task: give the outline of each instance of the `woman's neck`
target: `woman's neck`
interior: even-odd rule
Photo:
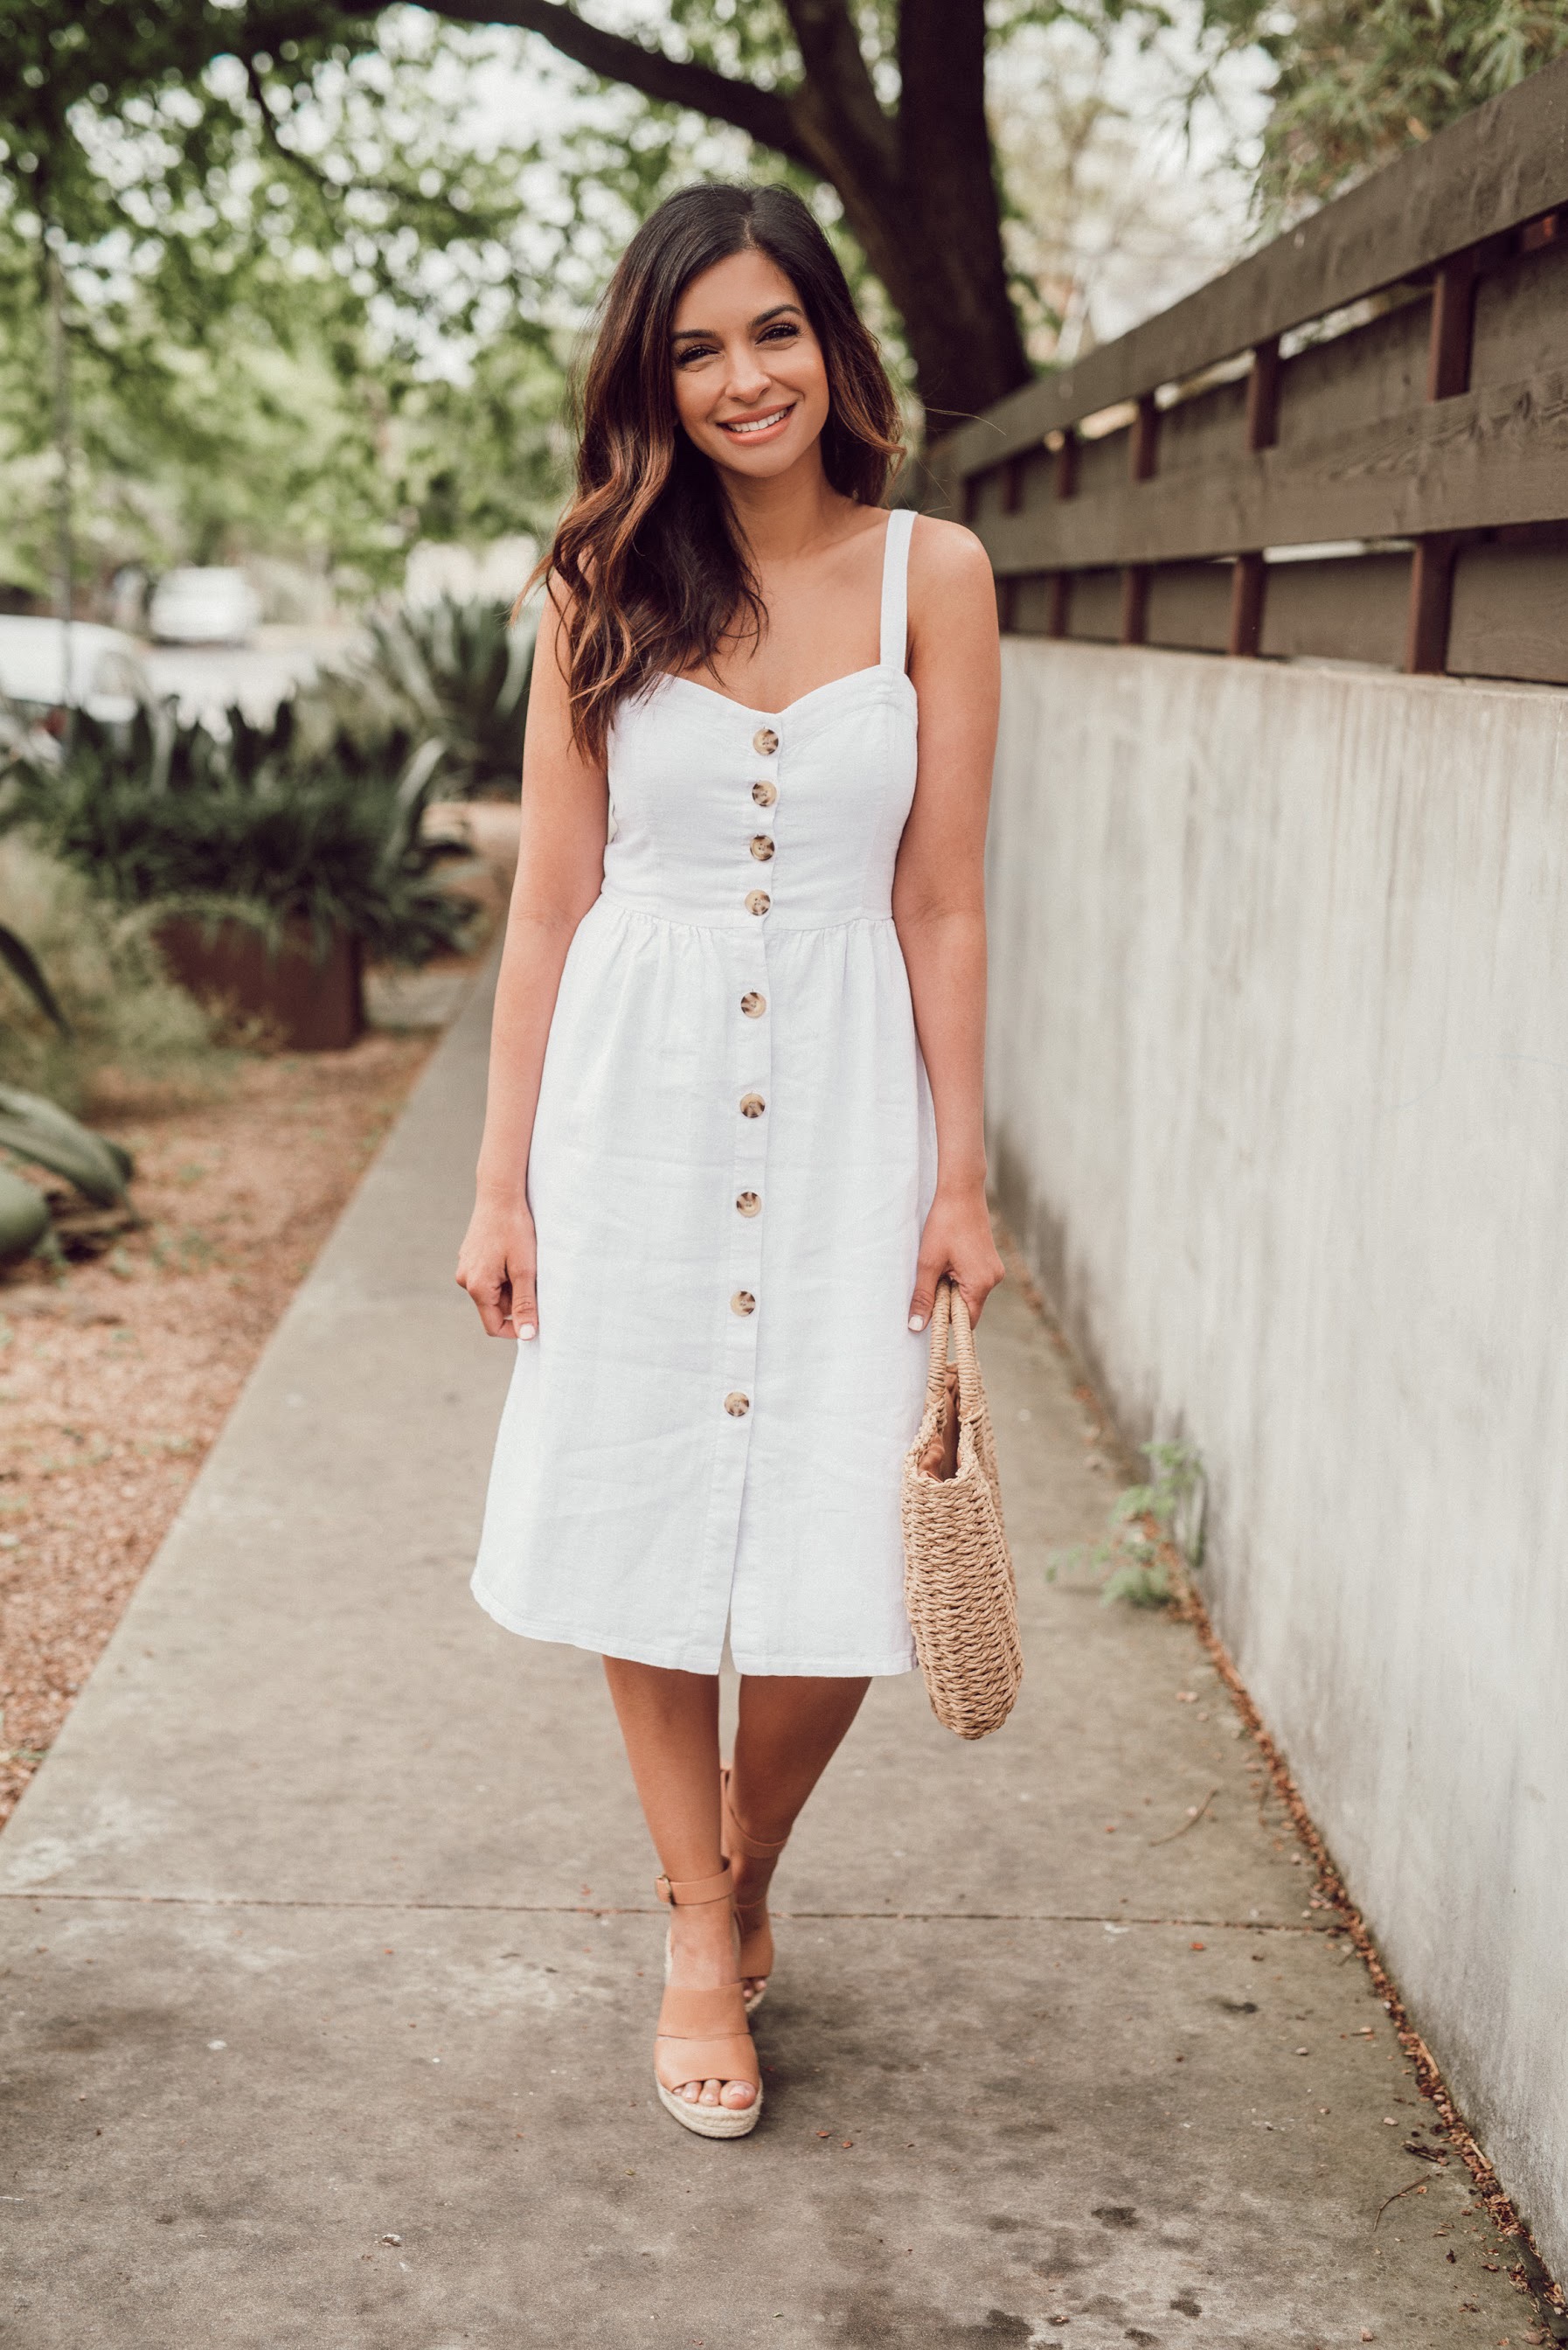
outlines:
[[[756,566],[764,570],[791,562],[839,536],[855,503],[831,488],[822,465],[819,449],[815,446],[786,473],[768,481],[737,475],[722,475],[722,484],[739,532]]]

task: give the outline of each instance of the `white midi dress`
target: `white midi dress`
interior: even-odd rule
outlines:
[[[549,1034],[527,1174],[538,1247],[539,1336],[520,1345],[497,1440],[472,1591],[488,1614],[514,1632],[666,1668],[716,1672],[727,1634],[742,1673],[863,1676],[902,1673],[916,1661],[903,1596],[898,1471],[921,1415],[928,1343],[907,1327],[919,1238],[937,1174],[934,1121],[890,900],[895,860],[916,785],[917,696],[906,671],[906,575],[912,515],[894,512],[886,529],[878,665],[834,680],[778,712],[753,711],[691,680],[668,676],[618,711],[607,753],[611,825],[600,894],[573,936]]]

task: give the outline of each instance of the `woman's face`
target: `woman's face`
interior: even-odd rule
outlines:
[[[692,279],[679,300],[672,336],[674,390],[680,422],[697,447],[727,472],[760,480],[776,477],[795,463],[818,441],[830,410],[825,355],[792,283],[767,255],[751,249],[731,256]]]

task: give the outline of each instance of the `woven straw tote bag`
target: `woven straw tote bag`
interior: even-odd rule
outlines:
[[[941,1723],[965,1740],[977,1740],[1002,1725],[1012,1708],[1023,1675],[1014,1575],[1004,1532],[992,1430],[965,1302],[955,1284],[945,1277],[938,1285],[930,1329],[929,1375],[920,1429],[903,1462],[901,1492],[906,1603],[931,1706]],[[956,1357],[956,1378],[947,1360],[950,1326]]]

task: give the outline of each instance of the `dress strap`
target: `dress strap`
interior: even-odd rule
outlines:
[[[904,673],[907,657],[907,619],[908,557],[915,515],[909,508],[897,508],[890,513],[886,532],[881,590],[879,664]]]

